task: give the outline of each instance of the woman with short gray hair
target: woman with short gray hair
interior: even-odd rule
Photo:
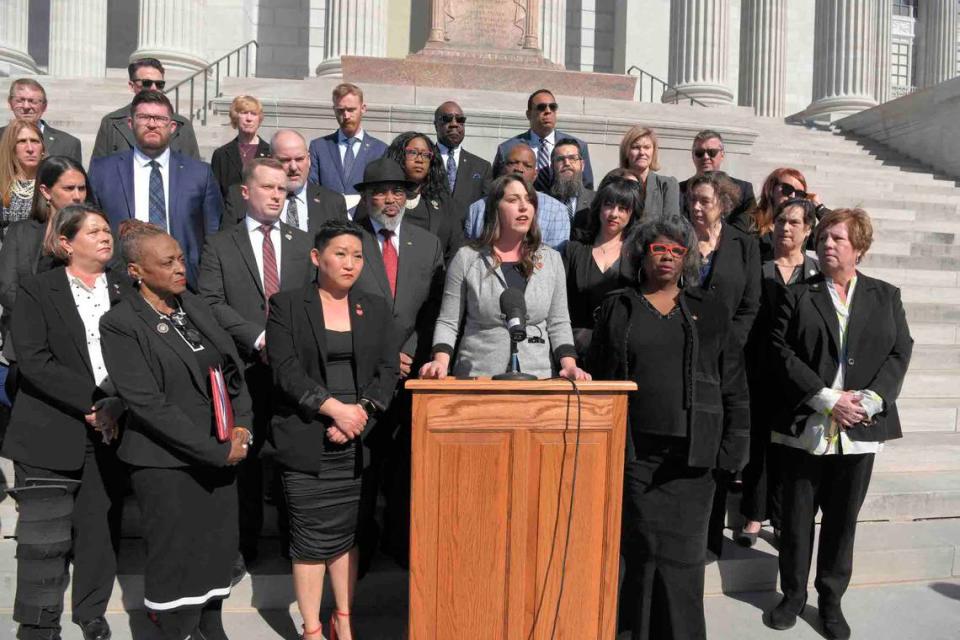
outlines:
[[[635,381],[639,388],[629,396],[621,549],[626,565],[619,607],[619,631],[629,631],[632,639],[702,639],[706,637],[703,608],[704,568],[707,528],[715,487],[712,470],[738,471],[745,461],[749,439],[749,401],[740,348],[725,308],[699,287],[699,261],[695,231],[685,219],[675,215],[654,219],[642,225],[630,239],[630,252],[638,283],[609,296],[601,307],[586,363],[597,379]]]

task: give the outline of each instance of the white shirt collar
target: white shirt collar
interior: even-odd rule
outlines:
[[[263,223],[261,223],[250,216],[248,214],[245,219],[248,231],[252,233],[259,230]],[[279,220],[271,224],[272,229],[279,229]]]
[[[70,281],[71,286],[75,286],[80,288],[87,292],[91,293],[98,289],[107,287],[107,279],[105,273],[101,273],[96,279],[93,288],[89,287],[80,277],[72,274],[68,268],[67,272],[69,283]]]
[[[342,129],[338,129],[338,144],[345,144],[348,138],[344,133]],[[358,141],[362,142],[364,137],[364,131],[361,126],[356,132],[353,137]]]
[[[143,167],[148,166],[150,161],[154,160],[159,164],[161,169],[167,168],[170,158],[170,151],[169,147],[163,151],[160,155],[155,158],[151,158],[144,154],[140,149],[135,147],[134,150],[134,160],[137,165]]]
[[[542,138],[535,132],[531,129],[530,131],[532,140],[539,146],[540,142],[544,140],[550,145],[553,146],[554,144],[556,134],[556,130],[551,131],[548,135]]]
[[[382,238],[380,232],[384,227],[376,220],[372,217],[369,217],[369,220],[374,231],[374,234],[379,242]],[[402,225],[402,217],[401,220],[397,227],[394,230],[394,237],[399,238],[400,233]]]

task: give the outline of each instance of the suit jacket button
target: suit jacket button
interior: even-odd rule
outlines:
[[[852,358],[848,358],[847,364],[849,365],[847,366],[854,366],[855,362],[854,358],[850,357]]]

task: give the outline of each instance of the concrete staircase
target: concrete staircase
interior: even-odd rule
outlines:
[[[960,314],[960,190],[954,182],[932,174],[925,168],[882,149],[823,130],[810,129],[756,117],[740,108],[699,109],[681,106],[595,103],[625,123],[643,122],[661,130],[693,132],[705,127],[730,127],[751,133],[736,153],[727,152],[730,173],[753,182],[757,191],[768,173],[777,166],[792,166],[804,172],[809,186],[829,207],[862,206],[873,216],[876,241],[863,266],[864,272],[900,286],[915,344],[913,360],[899,403],[906,437],[890,443],[878,457],[856,545],[854,585],[960,578]],[[316,130],[332,130],[328,84],[317,80],[293,81],[249,79],[225,81],[225,93],[207,127],[196,127],[203,157],[232,137],[222,108],[236,92],[269,97],[267,129],[296,124],[311,138]],[[88,155],[101,116],[130,100],[123,79],[81,82],[42,78],[52,99],[48,121],[80,136]],[[712,595],[774,590],[777,568],[775,543],[766,530],[756,548],[747,550],[728,544],[722,559],[707,566],[707,592]],[[226,604],[228,610],[287,609],[293,602],[289,566],[275,557],[252,567],[252,578],[241,583]],[[383,561],[359,587],[355,609],[404,619],[406,602],[406,573]],[[135,503],[128,503],[120,577],[111,610],[137,609],[142,603],[142,545],[138,533]],[[9,498],[0,504],[0,611],[11,606],[15,581],[13,504]],[[485,156],[487,142],[472,142],[471,133],[504,114],[491,104],[516,105],[523,98],[471,92],[459,98],[470,116],[468,146]],[[390,106],[381,107],[386,119],[370,125],[380,138],[413,127],[431,133],[427,108],[432,97],[418,94],[412,103],[424,112],[414,123],[389,121]],[[589,139],[599,175],[608,170],[619,131],[610,128]],[[663,172],[684,177],[689,171],[688,138],[667,145]],[[590,99],[581,98],[580,126],[590,122]],[[374,88],[367,93],[372,106],[390,91]],[[58,96],[66,95],[76,108],[69,110]],[[3,474],[12,481],[11,465],[3,463]]]

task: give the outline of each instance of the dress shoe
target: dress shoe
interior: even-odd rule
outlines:
[[[758,536],[758,532],[749,532],[742,530],[735,535],[735,541],[739,546],[747,548],[753,547],[756,543]]]
[[[111,637],[111,630],[105,618],[101,616],[88,621],[78,623],[82,632],[84,640],[109,640]]]
[[[770,616],[769,626],[774,629],[779,630],[786,630],[795,626],[798,615],[803,611],[806,603],[806,598],[798,605],[795,601],[784,597],[778,605],[771,611]]]
[[[823,626],[824,633],[828,640],[848,640],[851,636],[851,629],[844,616],[839,604],[835,605],[825,605],[820,602],[819,609],[819,613]]]

